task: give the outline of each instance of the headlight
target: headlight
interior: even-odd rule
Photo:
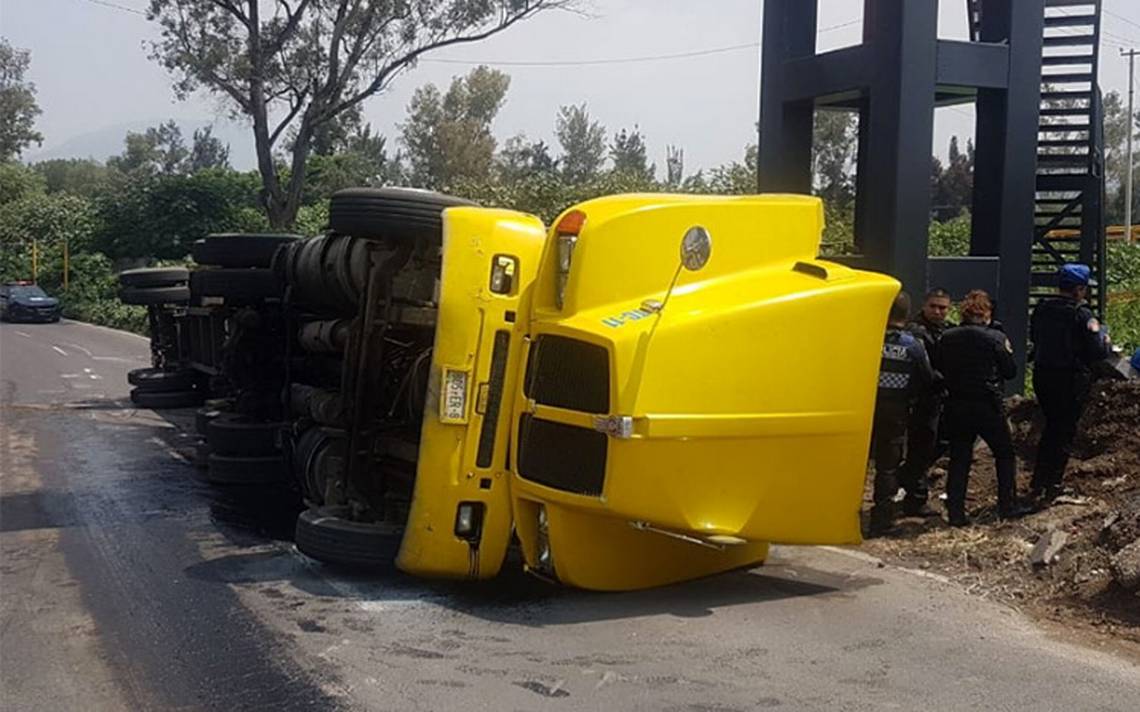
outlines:
[[[561,234],[558,237],[558,276],[556,300],[557,305],[561,310],[563,306],[565,290],[568,280],[574,250],[577,240],[577,235]]]
[[[572,263],[574,250],[586,218],[583,212],[575,210],[567,213],[560,219],[555,231],[557,238],[557,273],[555,302],[559,309],[563,308],[565,292]]]

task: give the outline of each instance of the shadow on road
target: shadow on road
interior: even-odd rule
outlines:
[[[843,576],[798,566],[794,571],[782,565],[734,572],[651,590],[620,593],[588,592],[551,585],[524,573],[518,561],[508,561],[499,577],[491,581],[466,583],[426,581],[412,578],[395,571],[365,575],[316,564],[292,550],[277,550],[231,554],[195,564],[184,570],[190,578],[228,585],[285,584],[305,594],[351,600],[366,604],[421,604],[443,607],[490,621],[540,627],[668,614],[684,618],[698,618],[712,615],[717,608],[805,597],[844,595],[881,582],[876,578]]]

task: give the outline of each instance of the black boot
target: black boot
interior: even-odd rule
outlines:
[[[1029,507],[1019,502],[1009,506],[999,509],[998,517],[1002,520],[1012,520],[1021,518],[1036,511],[1033,507]]]
[[[949,526],[957,528],[969,526],[971,522],[970,518],[966,515],[964,511],[950,511],[948,517]]]

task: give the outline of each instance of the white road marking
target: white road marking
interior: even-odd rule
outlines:
[[[31,334],[22,331],[16,330],[13,332],[25,338],[31,338]]]
[[[68,356],[69,354],[64,350],[58,346],[54,345],[52,345],[52,349],[56,351],[58,353],[64,356]]]
[[[82,352],[87,356],[93,358],[94,357],[91,351],[80,345],[68,342],[66,345],[74,348]]]
[[[193,461],[189,458],[160,438],[152,436],[147,441],[159,446],[162,449],[169,455],[174,458],[193,465]]]
[[[67,319],[61,320],[63,324],[80,326],[112,332],[116,334],[129,336],[149,342],[149,337],[121,330],[94,324]]]
[[[87,374],[60,374],[60,377],[66,379],[75,379],[82,378]]]

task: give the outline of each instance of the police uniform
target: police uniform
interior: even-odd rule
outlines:
[[[899,484],[905,489],[904,512],[908,514],[920,514],[928,500],[927,472],[938,456],[939,422],[943,405],[943,400],[937,388],[932,388],[917,396],[907,428],[906,458],[899,472]],[[935,361],[939,341],[946,330],[954,325],[946,322],[938,323],[929,320],[920,312],[907,326],[907,330],[921,341],[931,362]]]
[[[933,381],[933,372],[925,348],[920,340],[903,329],[890,327],[885,334],[874,418],[871,455],[875,465],[875,473],[870,524],[872,533],[876,533],[888,527],[894,517],[893,498],[897,492],[899,467],[904,455],[907,425],[915,399],[928,391]]]
[[[1034,365],[1033,382],[1036,396],[1045,417],[1045,424],[1039,444],[1032,483],[1035,492],[1056,491],[1060,488],[1079,420],[1085,405],[1092,380],[1092,367],[1097,361],[1107,358],[1111,352],[1101,326],[1088,306],[1067,295],[1062,295],[1044,300],[1036,306],[1031,321],[1030,336],[1034,346]],[[1066,267],[1085,267],[1072,277],[1079,284],[1088,282],[1088,268],[1081,265],[1066,265]],[[1062,279],[1067,278],[1063,268]]]
[[[1015,456],[1003,401],[1003,381],[1016,376],[1016,367],[1010,343],[1003,333],[983,325],[970,324],[947,329],[939,345],[937,365],[945,382],[947,397],[944,413],[950,444],[950,460],[947,483],[947,507],[952,524],[965,522],[965,501],[974,443],[980,436],[993,453],[997,472],[999,514],[1012,517],[1017,511],[1015,473]]]

